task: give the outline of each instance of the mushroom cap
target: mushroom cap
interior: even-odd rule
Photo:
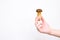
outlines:
[[[37,9],[36,12],[42,12],[42,9]]]

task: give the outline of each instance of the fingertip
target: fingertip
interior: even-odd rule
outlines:
[[[42,15],[41,19],[43,23],[45,21]]]
[[[40,21],[40,17],[37,16],[35,19],[35,21]]]

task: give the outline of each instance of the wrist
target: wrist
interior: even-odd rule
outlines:
[[[56,32],[53,31],[55,30],[51,28],[49,34],[52,35]]]
[[[50,28],[48,34],[51,34],[49,35],[53,34],[53,30],[54,29]]]
[[[49,35],[54,35],[52,36],[60,37],[60,30],[52,29],[51,29],[49,33]]]

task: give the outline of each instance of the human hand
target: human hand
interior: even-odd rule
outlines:
[[[46,34],[50,33],[51,29],[42,16],[41,18],[37,16],[35,20],[35,25],[39,32],[44,33],[48,33]],[[38,23],[40,22],[38,20],[42,21],[42,23]]]

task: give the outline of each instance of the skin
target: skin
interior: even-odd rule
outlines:
[[[51,35],[55,36],[60,37],[60,30],[58,30],[50,28],[50,24],[49,26],[42,16],[41,17],[41,18],[37,16],[35,20],[35,25],[37,29],[39,32]],[[39,18],[41,22],[42,20],[42,23],[38,24],[39,20],[38,22]]]

